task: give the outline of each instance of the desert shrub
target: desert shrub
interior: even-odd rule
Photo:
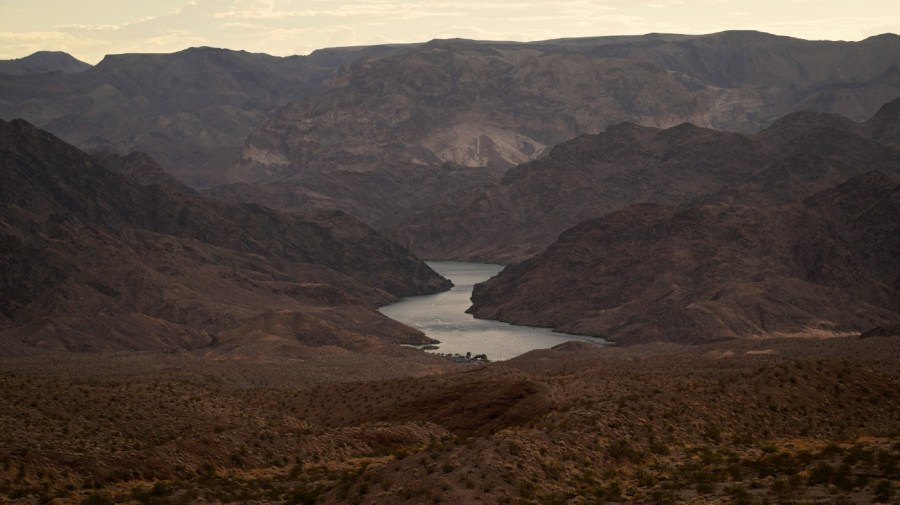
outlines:
[[[852,479],[850,466],[844,463],[837,466],[832,473],[830,482],[843,491],[851,491],[854,487],[854,480]]]
[[[668,504],[676,502],[676,497],[674,491],[667,489],[655,488],[649,493],[651,500],[654,504]]]
[[[619,439],[612,442],[607,449],[607,455],[612,459],[616,461],[624,461],[639,462],[642,458],[641,452],[633,447],[627,440]]]
[[[725,491],[732,500],[732,503],[739,505],[749,505],[753,503],[752,496],[743,486],[737,484],[726,487]]]
[[[874,500],[879,503],[889,503],[894,493],[893,487],[890,481],[886,480],[881,480],[876,483],[873,489]]]
[[[623,492],[621,484],[619,480],[612,480],[604,486],[602,486],[595,492],[595,496],[599,502],[605,502],[609,501],[616,502],[623,501]]]
[[[663,442],[655,439],[650,442],[649,446],[650,450],[653,454],[661,455],[665,456],[670,454],[670,448]]]
[[[521,480],[518,485],[518,489],[520,497],[527,499],[534,498],[535,494],[535,489],[534,485],[531,481],[525,480]]]
[[[81,501],[81,505],[114,505],[115,503],[109,495],[105,493],[94,493]]]
[[[808,483],[811,485],[823,485],[829,483],[834,469],[828,463],[820,463],[812,468],[809,473]]]

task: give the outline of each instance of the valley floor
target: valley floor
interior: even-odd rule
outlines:
[[[726,341],[700,346],[661,344],[600,348],[577,342],[487,365],[455,364],[430,355],[365,357],[342,353],[294,362],[214,361],[194,355],[68,355],[0,359],[0,503],[715,503],[898,503],[900,481],[900,338]]]

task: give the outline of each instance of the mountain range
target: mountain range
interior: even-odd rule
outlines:
[[[900,152],[897,148],[900,130],[900,99],[883,106],[876,115],[861,124],[834,114],[799,112],[789,114],[759,133],[749,135],[714,130],[687,123],[666,129],[624,123],[556,145],[544,158],[508,169],[497,182],[455,192],[392,228],[389,234],[424,257],[483,260],[502,263],[521,260],[540,252],[569,227],[635,203],[653,203],[677,206],[717,202],[763,205],[797,201],[862,173],[877,170],[895,178],[900,177]]]
[[[466,166],[510,166],[534,159],[549,147],[584,133],[598,133],[608,126],[626,121],[646,126],[666,128],[685,122],[716,129],[752,133],[791,111],[802,110],[837,113],[859,120],[869,118],[882,104],[900,95],[900,37],[885,35],[856,43],[812,42],[754,32],[726,32],[704,36],[656,36],[551,41],[527,44],[493,43],[458,40],[438,40],[378,59],[360,58],[335,77],[330,90],[284,107],[248,140],[238,176],[246,180],[275,177],[281,179],[306,170],[327,169],[365,170],[385,161],[429,165],[451,162]]]
[[[51,351],[194,351],[215,355],[301,355],[321,346],[376,352],[388,342],[422,343],[430,341],[419,332],[389,320],[373,309],[402,296],[437,292],[451,285],[420,261],[353,218],[337,212],[309,216],[287,215],[252,204],[232,205],[212,202],[177,188],[136,183],[105,165],[144,166],[140,173],[159,172],[159,167],[145,168],[150,161],[134,155],[110,164],[110,155],[98,160],[23,121],[0,122],[0,240],[4,269],[0,308],[0,354],[21,354]]]
[[[89,68],[65,55],[41,54],[0,65],[0,119],[0,503],[307,503],[362,504],[481,503],[895,503],[900,450],[900,36],[884,35],[857,42],[811,42],[748,31],[700,36],[658,34],[519,43],[440,40],[419,44],[330,49],[288,59],[202,47],[171,54],[117,55]],[[493,363],[430,354],[408,347],[435,342],[375,310],[402,297],[434,293],[452,286],[418,258],[487,260],[509,264],[500,274],[475,288],[471,312],[482,317],[603,336],[620,345],[572,341]]]
[[[363,54],[391,53],[392,46],[377,47],[322,50],[308,56],[280,57],[205,47],[193,48],[170,54],[127,54],[107,56],[96,65],[76,73],[22,73],[7,75],[0,71],[0,117],[6,119],[23,118],[81,148],[112,150],[123,154],[134,151],[145,151],[180,179],[197,186],[209,185],[221,179],[219,174],[240,152],[242,144],[255,127],[281,106],[322,90],[341,65]],[[19,60],[0,62],[0,70]]]
[[[655,34],[631,37],[603,37],[518,43],[439,39],[427,43],[326,49],[305,56],[279,57],[213,48],[194,48],[170,54],[111,55],[93,67],[77,73],[0,75],[0,118],[23,118],[81,148],[146,153],[181,180],[198,189],[232,183],[251,185],[217,190],[222,195],[241,193],[259,203],[279,204],[287,201],[293,209],[340,208],[384,229],[412,210],[396,194],[405,190],[403,178],[429,179],[431,169],[449,164],[461,167],[503,169],[541,157],[552,146],[582,134],[595,134],[624,121],[660,129],[684,123],[751,134],[791,111],[806,110],[842,114],[854,120],[867,119],[884,103],[900,96],[900,36],[887,34],[856,42],[808,41],[756,32],[737,31],[698,36]],[[373,172],[368,183],[385,196],[361,206],[345,195],[359,172]],[[447,193],[440,190],[424,196],[434,201]]]
[[[742,226],[760,222],[789,234],[807,218],[821,225],[807,254],[844,247],[849,240],[881,245],[892,233],[869,214],[848,218],[852,206],[803,204],[782,216],[778,210],[873,170],[894,181],[900,174],[900,36],[884,35],[857,42],[812,42],[754,32],[725,32],[705,36],[651,35],[519,43],[437,40],[422,44],[329,49],[287,58],[210,48],[194,48],[172,54],[116,55],[76,72],[61,63],[0,75],[0,116],[21,115],[91,153],[87,154],[20,120],[5,124],[4,239],[12,267],[6,283],[3,328],[15,353],[42,346],[65,349],[256,349],[271,337],[286,349],[330,340],[348,348],[379,347],[383,341],[424,342],[422,335],[398,326],[369,336],[365,328],[390,325],[371,309],[397,297],[438,291],[449,286],[415,257],[512,263],[536,256],[579,222],[623,216],[662,226],[688,207],[700,213],[682,232],[712,227],[696,247],[718,248],[731,231],[714,228],[728,214]],[[660,334],[663,325],[583,322],[534,310],[528,322],[634,341],[652,338],[684,340],[795,332],[810,328],[841,332],[889,322],[893,309],[892,250],[873,246],[870,250],[852,249],[859,279],[840,269],[837,289],[865,306],[866,317],[794,318],[791,324],[763,322],[742,313],[693,334],[699,323],[665,321],[674,336]],[[481,316],[517,320],[526,311],[512,296],[501,311],[497,297],[482,287],[474,310]],[[809,281],[806,260],[796,260],[770,282]],[[799,247],[792,236],[777,236],[774,264]],[[660,263],[654,275],[670,275],[683,266]],[[678,304],[657,307],[637,298],[659,316]],[[689,290],[701,299],[714,283]],[[141,332],[156,336],[142,343],[134,339]],[[385,232],[397,245],[365,225]],[[622,276],[623,289],[634,281]]]

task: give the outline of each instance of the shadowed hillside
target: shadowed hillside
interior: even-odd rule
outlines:
[[[881,174],[869,173],[809,198],[805,203],[766,207],[714,204],[684,208],[645,204],[631,206],[569,229],[541,255],[506,268],[498,276],[474,288],[472,312],[479,317],[557,328],[561,331],[596,335],[628,344],[660,340],[691,343],[734,337],[813,336],[855,333],[900,320],[900,240],[900,185]]]
[[[348,216],[336,213],[307,217],[284,215],[256,205],[225,205],[159,186],[140,186],[112,172],[82,152],[20,120],[0,125],[2,230],[4,269],[2,286],[3,352],[33,352],[41,349],[98,350],[236,349],[240,345],[261,346],[263,353],[296,352],[297,345],[316,346],[335,345],[358,350],[379,346],[378,341],[425,341],[421,334],[382,317],[373,308],[402,296],[445,290],[449,283],[404,250]]]
[[[806,112],[791,113],[757,134],[749,135],[717,131],[686,124],[663,130],[626,123],[610,127],[604,133],[582,136],[554,147],[545,158],[508,169],[499,183],[454,192],[424,211],[417,212],[390,232],[392,236],[424,257],[483,260],[505,262],[521,260],[542,251],[567,228],[634,203],[650,203],[679,206],[716,202],[758,205],[777,204],[799,200],[865,172],[877,170],[896,178],[900,177],[900,151],[896,150],[900,117],[897,100],[885,106],[869,120],[861,124],[837,115]]]

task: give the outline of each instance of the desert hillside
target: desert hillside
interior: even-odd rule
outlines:
[[[622,343],[669,341],[688,343],[738,337],[751,338],[798,335],[839,335],[859,332],[900,320],[900,240],[900,184],[880,173],[869,173],[813,196],[802,203],[763,207],[728,204],[712,204],[682,208],[648,204],[635,205],[570,228],[541,255],[506,268],[499,275],[474,289],[472,312],[477,316],[523,324],[553,327],[565,332],[596,335]]]
[[[420,43],[341,47],[284,57],[204,46],[167,53],[114,54],[91,66],[65,53],[42,51],[0,66],[0,505],[325,504],[619,505],[624,504],[859,505],[900,503],[900,35],[884,34],[856,42],[809,41],[748,30],[703,35],[652,34],[510,42],[440,39]],[[149,49],[221,39],[175,29],[131,47],[113,42],[175,21],[247,35],[270,26],[253,48],[328,36],[328,18],[340,19],[339,40],[352,31],[342,24],[396,11],[407,23],[428,25],[434,10],[453,10],[462,3],[322,2],[326,12],[281,2],[189,2],[176,11],[124,24],[63,24],[48,32],[1,32],[0,39],[30,44],[68,34],[110,35],[108,47]],[[453,285],[428,265],[458,280],[452,303],[429,295],[399,306],[430,335],[385,316],[379,308],[407,297],[440,293]],[[436,354],[436,338],[489,348],[543,349],[471,356]],[[471,287],[475,316],[543,327],[538,330],[472,319],[464,312]],[[491,262],[445,267],[422,259]],[[484,12],[528,10],[521,6],[485,4]],[[573,340],[550,329],[607,338]],[[615,4],[593,6],[622,22]],[[792,1],[801,13],[825,5]],[[24,2],[0,12],[33,12]],[[576,1],[564,7],[571,15],[587,5]]]
[[[797,201],[874,169],[899,180],[900,152],[897,148],[900,100],[884,105],[874,116],[861,124],[837,115],[806,112],[793,113],[777,120],[766,130],[750,135],[713,130],[686,123],[665,130],[626,123],[615,125],[596,135],[585,135],[555,146],[544,158],[508,169],[500,181],[454,192],[428,208],[413,213],[405,222],[391,227],[390,235],[424,257],[487,261],[505,263],[522,260],[540,252],[557,239],[561,232],[579,223],[639,203],[681,206],[715,202],[758,205],[777,204]]]
[[[382,317],[374,308],[402,296],[445,290],[450,284],[418,259],[354,219],[336,212],[307,217],[283,214],[255,205],[230,205],[212,202],[178,189],[132,182],[79,150],[20,120],[0,123],[0,211],[4,268],[2,291],[0,346],[4,355],[50,351],[198,350],[214,353],[303,353],[307,347],[336,346],[354,350],[375,349],[387,342],[427,342],[421,333]]]
[[[0,385],[0,494],[13,502],[98,503],[487,503],[895,503],[900,482],[898,337],[884,337],[730,342],[692,346],[657,344],[612,348],[569,343],[553,350],[536,351],[502,364],[433,366],[425,376],[411,377],[412,367],[380,366],[373,358],[352,368],[365,376],[353,376],[337,357],[300,366],[295,363],[199,360],[188,356],[121,355],[108,357],[100,366],[84,354],[54,361],[0,358]]]

